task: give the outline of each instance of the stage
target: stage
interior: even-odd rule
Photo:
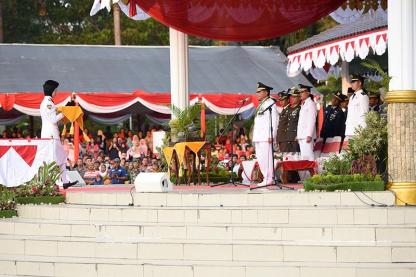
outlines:
[[[236,206],[242,206],[246,207],[255,206],[353,206],[379,205],[376,203],[381,203],[387,206],[394,205],[394,196],[390,191],[372,192],[306,192],[302,190],[278,189],[274,187],[251,190],[247,187],[241,186],[225,186],[212,188],[208,186],[174,186],[174,190],[170,192],[144,193],[135,191],[134,186],[130,185],[121,186],[117,185],[112,185],[108,186],[99,186],[77,187],[70,188],[66,190],[66,203],[70,204],[85,205],[147,206],[160,207],[181,206],[192,207],[211,206],[215,207]],[[290,185],[293,187],[302,185]]]

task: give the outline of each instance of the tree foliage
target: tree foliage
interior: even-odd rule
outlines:
[[[89,14],[93,1],[77,0],[2,0],[4,31],[4,43],[32,43],[55,44],[91,44],[110,45],[114,43],[113,14],[106,10],[102,10],[92,17]],[[167,27],[152,19],[141,21],[133,21],[121,12],[121,27],[122,45],[169,45],[169,32]],[[330,18],[326,17],[307,27],[281,37],[267,40],[244,43],[237,43],[209,40],[202,38],[189,36],[189,45],[261,45],[266,46],[275,45],[280,46],[285,52],[288,47],[335,25],[334,21]]]

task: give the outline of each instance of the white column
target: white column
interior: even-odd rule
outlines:
[[[170,28],[170,63],[171,85],[171,104],[182,109],[189,105],[188,78],[188,39],[187,35],[174,29]]]
[[[416,18],[416,0],[388,0],[388,58],[389,74],[392,78],[389,89],[390,91],[401,90],[416,90],[416,57],[415,53],[416,49]]]
[[[416,56],[416,0],[388,0],[388,42],[389,74],[392,78],[389,85],[389,91],[385,99],[388,104],[388,111],[387,115],[388,125],[388,175],[389,183],[387,187],[396,193],[396,204],[402,205],[406,203],[412,204],[416,204],[416,156],[413,154],[416,153]]]
[[[350,87],[350,78],[349,67],[349,63],[346,61],[342,61],[341,66],[341,70],[342,88],[342,93],[346,95],[349,87]]]

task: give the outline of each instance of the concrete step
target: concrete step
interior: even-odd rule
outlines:
[[[17,255],[59,257],[109,258],[113,259],[117,258],[135,260],[143,262],[150,260],[187,261],[191,260],[206,261],[241,262],[245,261],[294,262],[318,262],[341,263],[411,263],[416,261],[416,243],[368,242],[332,242],[312,241],[308,242],[290,241],[274,241],[266,240],[260,241],[236,240],[227,242],[223,240],[208,240],[150,239],[146,238],[117,240],[105,238],[101,239],[91,238],[45,237],[0,235],[0,255]]]
[[[140,193],[124,191],[72,191],[69,189],[66,193],[66,202],[70,204],[103,205],[128,205],[133,202],[135,206],[162,207],[217,207],[221,206],[228,207],[238,206],[240,207],[263,206],[281,207],[300,206],[325,206],[329,207],[338,206],[365,206],[373,204],[376,205],[384,204],[389,206],[394,204],[395,198],[391,191],[373,192],[314,192],[284,191],[265,190],[261,191],[237,190],[228,190],[186,191],[177,191],[166,193]]]
[[[344,225],[321,225],[317,226],[307,225],[267,224],[260,225],[239,223],[226,225],[222,224],[166,223],[148,223],[97,221],[92,224],[86,221],[66,220],[43,220],[14,218],[12,219],[0,220],[0,234],[11,235],[47,236],[52,237],[59,236],[75,238],[81,237],[90,238],[128,239],[149,238],[180,239],[228,240],[251,240],[302,241],[352,241],[375,242],[416,242],[416,225]]]
[[[150,223],[191,223],[206,224],[210,223],[227,224],[247,223],[254,224],[304,224],[317,225],[328,224],[337,225],[352,224],[356,225],[399,224],[407,225],[416,223],[416,207],[410,207],[312,207],[228,207],[199,207],[195,208],[185,207],[137,207],[115,206],[70,205],[63,204],[59,205],[18,205],[18,216],[24,218],[43,219],[78,220],[92,223],[100,221]]]
[[[114,276],[155,277],[253,277],[273,277],[277,276],[296,277],[382,277],[398,276],[403,277],[414,277],[416,273],[415,263],[388,264],[384,263],[362,263],[358,264],[352,263],[307,263],[285,262],[229,262],[207,261],[175,261],[153,260],[147,262],[133,261],[121,259],[86,258],[23,256],[14,255],[12,256],[0,256],[0,276],[48,276],[71,277],[75,276],[90,277]]]

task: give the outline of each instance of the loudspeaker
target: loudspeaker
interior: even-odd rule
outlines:
[[[173,190],[172,183],[170,182],[168,173],[164,172],[160,172],[162,173],[140,173],[136,178],[134,183],[135,185],[136,192],[166,192],[171,191]]]

